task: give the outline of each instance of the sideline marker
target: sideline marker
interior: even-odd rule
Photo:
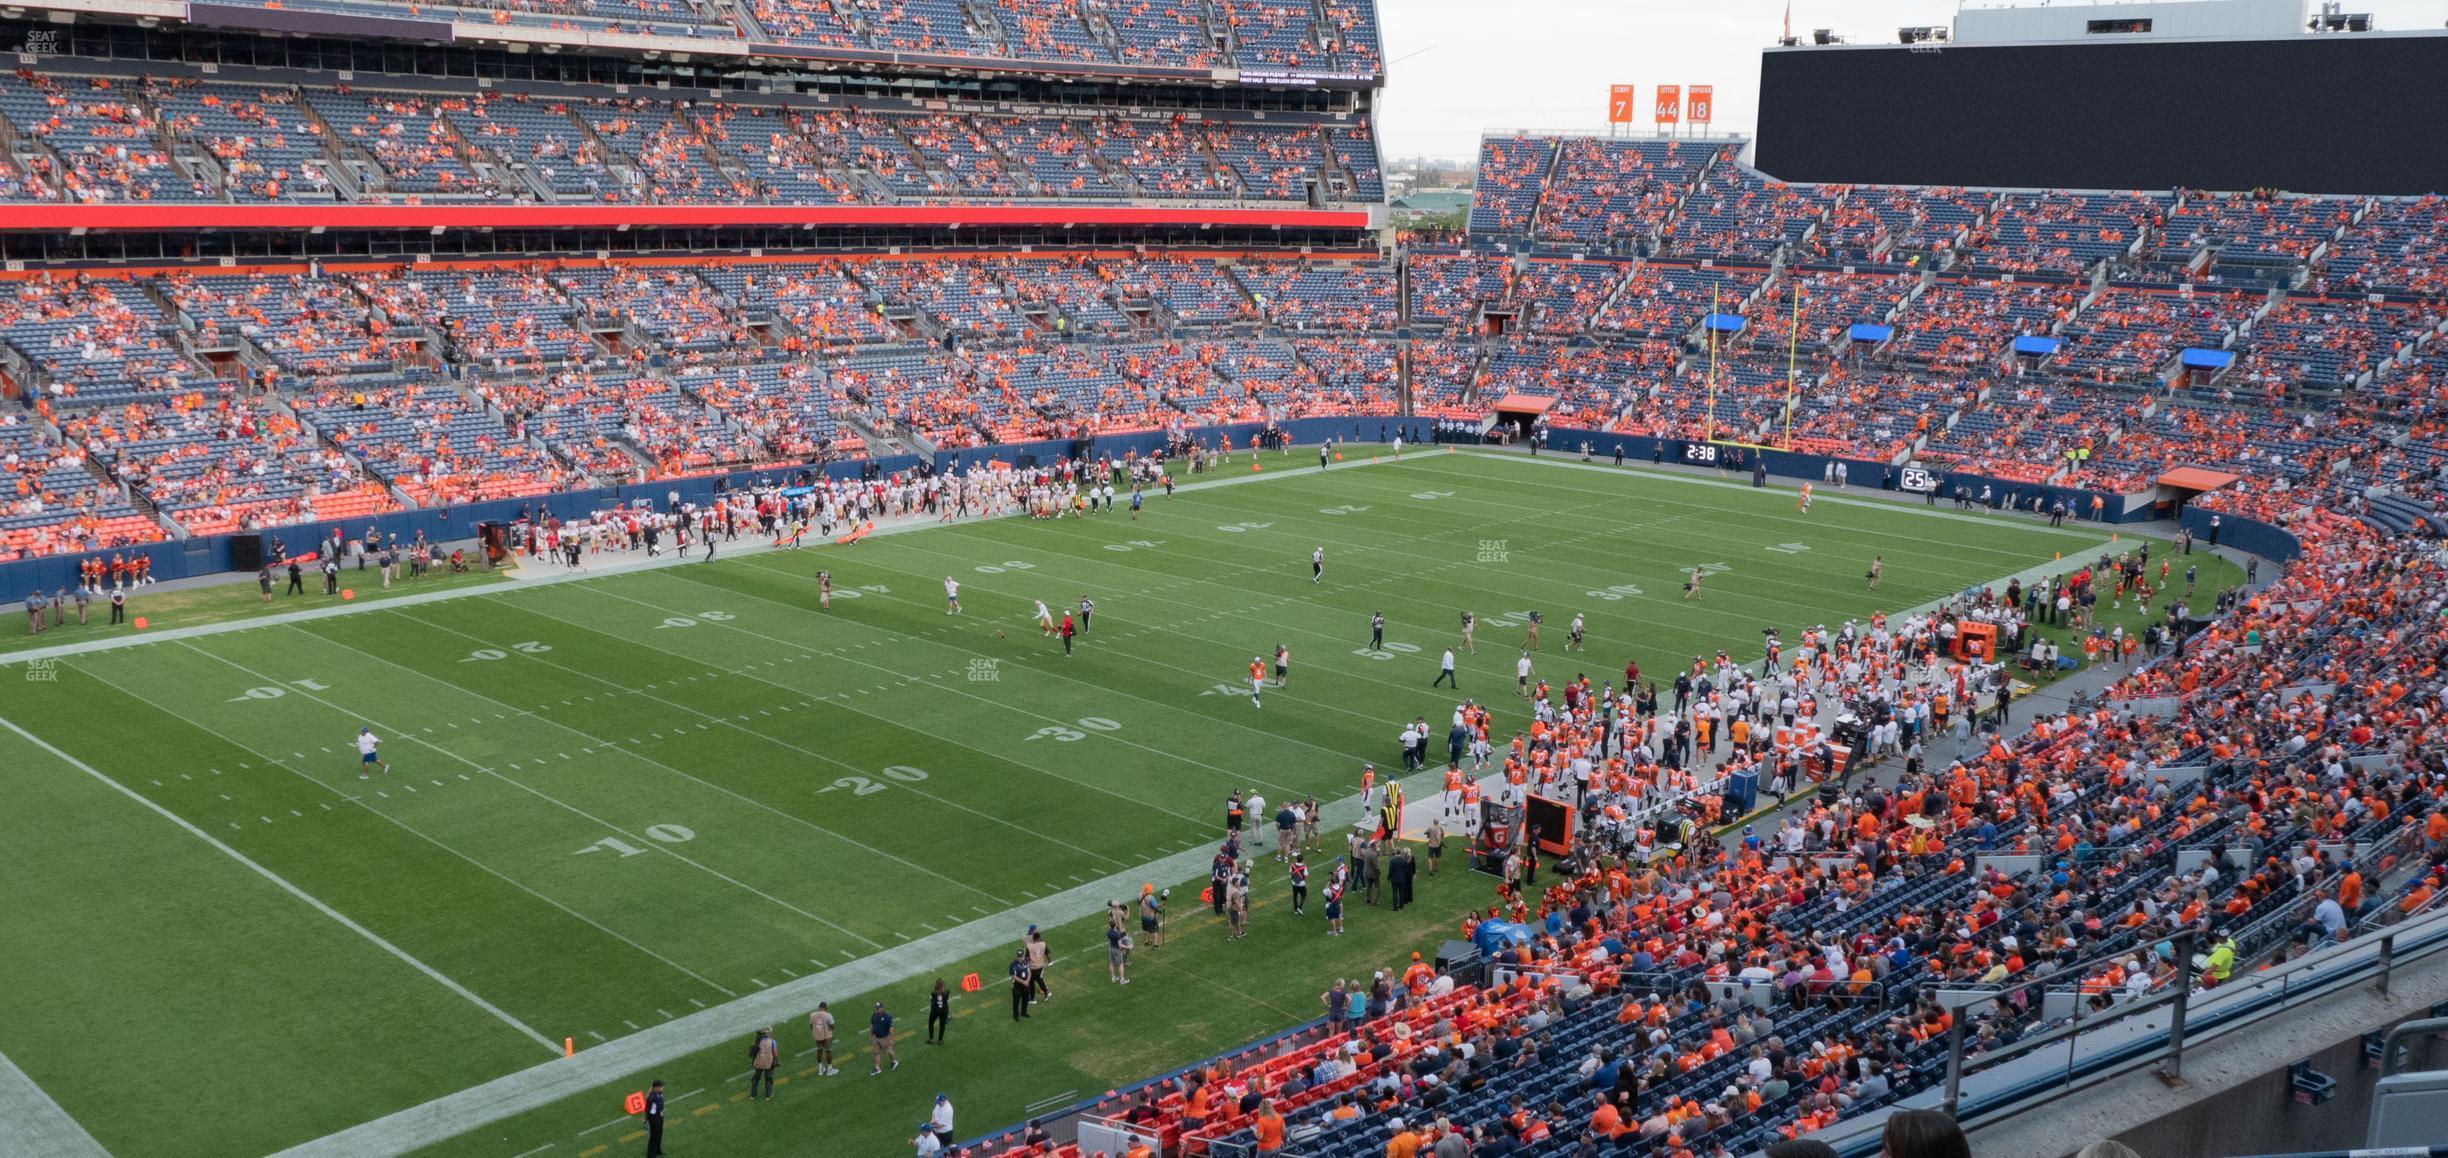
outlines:
[[[574,1037],[565,1037],[564,1042],[565,1058],[570,1058],[574,1057]]]

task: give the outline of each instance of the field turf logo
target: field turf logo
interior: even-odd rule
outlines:
[[[1482,539],[1478,541],[1477,562],[1484,564],[1503,564],[1509,561],[1508,539]]]
[[[57,678],[56,660],[45,658],[38,658],[27,661],[26,682],[55,683]]]
[[[974,658],[968,663],[967,678],[970,682],[999,682],[999,660],[992,658]]]

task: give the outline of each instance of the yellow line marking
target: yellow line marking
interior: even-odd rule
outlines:
[[[578,1158],[592,1158],[607,1151],[610,1147],[607,1145],[599,1145],[594,1147],[580,1152]]]
[[[619,1144],[624,1145],[646,1136],[646,1131],[639,1130],[630,1132],[620,1136],[617,1140]]]
[[[722,1109],[722,1103],[711,1103],[692,1110],[692,1116],[700,1116]],[[581,1158],[586,1158],[582,1154]]]

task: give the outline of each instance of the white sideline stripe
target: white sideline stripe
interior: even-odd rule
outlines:
[[[184,818],[128,788],[92,766],[27,731],[4,717],[0,717],[0,728],[4,728],[65,763],[85,773],[168,820],[346,928],[404,962],[557,1055],[563,1047],[486,1000]],[[46,1153],[41,1149],[24,1151],[0,1145],[0,1153]],[[0,1116],[0,1126],[5,1126],[6,1118]]]
[[[553,568],[531,576],[520,573],[524,567],[509,572],[510,583],[478,583],[451,589],[354,604],[345,603],[189,627],[171,628],[0,654],[0,669],[36,659],[54,659],[176,640],[201,638],[269,626],[293,624],[377,610],[388,610],[478,596],[499,594],[552,584],[592,579],[652,568],[701,565],[702,560],[682,560],[668,555],[651,558],[640,555],[597,564],[576,572]],[[1024,512],[1009,510],[993,516],[969,516],[948,524],[922,513],[891,522],[880,521],[871,537],[937,528],[950,528],[1015,517]],[[1290,469],[1176,483],[1176,490],[1184,492],[1317,474],[1315,467],[1305,471]],[[717,553],[720,559],[779,550],[760,538],[754,543],[732,543]],[[1379,464],[1373,462],[1340,463],[1335,472]],[[812,545],[820,549],[834,545],[827,540]],[[539,559],[534,565],[540,569],[553,567]]]
[[[1949,507],[1915,506],[1909,500],[1860,497],[1865,495],[1910,493],[1882,491],[1872,486],[1814,491],[1813,502],[1878,510],[1901,510],[1925,517],[1983,525],[2026,520],[2025,528],[2060,536],[2090,538],[2090,528],[2099,528],[2099,533],[2114,533],[2135,524],[2108,524],[2080,521],[2069,511],[2069,526],[2051,528],[2040,522],[2038,516],[2019,511],[2001,511],[1985,514],[1962,512]],[[1716,478],[1627,461],[1620,469],[1600,459],[1585,463],[1551,454],[1532,456],[1463,447],[1461,455],[1545,465],[1551,467],[1626,476],[1630,475],[1706,488],[1788,494],[1797,492],[1800,484],[1791,480],[1759,487],[1729,478]],[[1800,480],[1817,484],[1817,480]]]
[[[109,1151],[5,1055],[0,1053],[0,1154],[42,1155],[46,1158],[109,1158]]]
[[[1142,883],[1167,884],[1203,874],[1217,842],[1200,841],[1184,851],[1073,888],[633,1033],[565,1058],[542,1063],[279,1152],[274,1158],[345,1158],[410,1152],[633,1075],[646,1081],[650,1068],[737,1038],[743,1026],[781,1024],[802,1019],[819,1001],[840,1002],[901,978],[935,970],[1014,939],[1028,924],[1058,925],[1095,914],[1109,899],[1135,900]],[[1329,803],[1321,832],[1332,832],[1360,818],[1357,795]],[[851,1061],[864,1046],[863,1010],[838,1010]],[[1426,787],[1437,775],[1429,772],[1406,780],[1406,789]],[[896,1014],[897,1025],[905,1025],[907,1009]]]

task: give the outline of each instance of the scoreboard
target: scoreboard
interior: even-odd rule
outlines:
[[[2257,39],[1772,47],[1763,54],[1756,166],[1786,181],[2109,190],[2249,190],[2267,187],[2308,194],[2419,195],[2448,190],[2448,32],[2305,34]]]

